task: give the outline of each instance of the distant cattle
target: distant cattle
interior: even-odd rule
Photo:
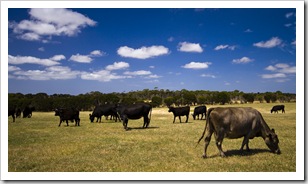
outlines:
[[[8,112],[8,117],[11,116],[12,116],[13,120],[14,123],[15,121],[15,114],[16,112],[15,107],[9,107]]]
[[[281,109],[282,113],[285,113],[285,109],[284,111],[285,106],[283,105],[276,105],[272,107],[271,112],[272,113],[273,112],[278,113],[279,109],[280,111]]]
[[[31,118],[32,117],[32,113],[35,109],[36,108],[32,107],[27,106],[27,108],[26,106],[23,112],[23,118],[27,118],[25,117]]]
[[[93,122],[96,116],[97,120],[96,122],[98,122],[98,119],[100,123],[101,121],[101,116],[103,116],[103,115],[107,117],[110,115],[114,117],[115,117],[115,122],[117,122],[118,117],[116,109],[117,106],[114,104],[109,104],[105,105],[100,105],[96,106],[92,113],[93,114],[89,114],[89,118],[91,122]]]
[[[249,150],[248,143],[250,139],[261,136],[264,140],[266,144],[273,153],[279,154],[281,153],[278,145],[279,141],[274,129],[270,129],[263,118],[260,112],[255,109],[251,108],[244,108],[229,107],[225,108],[210,108],[207,113],[206,125],[203,133],[201,137],[198,142],[199,143],[205,134],[205,147],[204,151],[203,158],[207,158],[206,152],[213,133],[214,133],[216,141],[216,145],[220,153],[221,158],[226,156],[222,149],[222,142],[225,137],[227,138],[234,139],[244,137],[240,151],[242,152],[245,145],[248,152]]]
[[[194,120],[195,120],[197,115],[199,121],[199,116],[201,113],[201,121],[203,119],[203,115],[205,119],[206,118],[206,114],[207,108],[206,106],[198,106],[197,108],[196,106],[192,115]]]
[[[127,124],[128,126],[128,119],[139,119],[143,117],[144,121],[143,128],[147,128],[149,126],[151,117],[152,107],[150,104],[144,103],[136,103],[138,104],[126,105],[121,105],[117,107],[117,112],[122,120],[123,122],[124,129],[128,129]]]
[[[181,124],[181,116],[186,116],[186,124],[188,121],[189,117],[190,107],[188,106],[184,107],[176,107],[178,108],[173,107],[169,107],[169,108],[168,112],[172,112],[174,116],[174,118],[173,123],[174,123],[177,116],[179,117],[180,122]]]
[[[64,121],[66,121],[67,126],[69,126],[68,121],[71,120],[69,121],[74,121],[75,119],[75,126],[80,126],[79,110],[72,108],[64,109],[60,108],[62,109],[55,109],[55,116],[59,116],[60,117],[60,121],[59,126],[60,128],[61,123]]]

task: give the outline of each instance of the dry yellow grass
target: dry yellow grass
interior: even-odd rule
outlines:
[[[194,120],[190,114],[189,123],[179,123],[178,117],[173,125],[173,114],[169,113],[167,108],[154,108],[149,129],[142,129],[143,120],[128,120],[129,131],[125,131],[121,123],[103,119],[103,123],[90,123],[88,116],[89,112],[81,112],[81,126],[76,128],[72,122],[68,128],[63,124],[58,128],[59,118],[54,116],[54,112],[34,112],[32,118],[18,119],[13,124],[10,119],[8,137],[9,141],[8,160],[10,172],[30,172],[35,171],[44,172],[53,171],[62,172],[66,171],[71,172],[85,171],[90,172],[109,172],[113,171],[130,172],[150,171],[203,172],[261,172],[296,172],[296,114],[295,103],[286,103],[286,114],[271,114],[270,110],[273,104],[261,104],[227,105],[231,106],[251,106],[259,110],[270,127],[275,128],[280,140],[281,156],[270,153],[262,138],[256,138],[250,141],[251,152],[241,155],[238,151],[241,145],[242,139],[224,139],[223,148],[227,155],[226,159],[219,157],[213,137],[208,149],[208,159],[201,159],[204,146],[202,141],[196,148],[196,143],[204,130],[205,120]],[[190,107],[192,112],[194,107]]]

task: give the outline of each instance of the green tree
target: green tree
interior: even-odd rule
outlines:
[[[174,102],[175,104],[175,99],[172,97],[168,97],[164,99],[164,104],[165,102],[166,106],[171,106]]]
[[[151,104],[153,107],[157,107],[161,105],[162,103],[162,98],[157,96],[153,96],[155,97],[152,97],[152,101]]]
[[[220,92],[219,91],[216,95],[215,101],[223,105],[226,103],[229,103],[230,101],[230,94],[229,96],[228,92],[224,91]]]
[[[253,103],[254,102],[254,98],[255,98],[253,93],[246,93],[242,95],[244,96],[243,97],[246,102]]]
[[[190,91],[185,91],[183,94],[183,103],[186,104],[190,104],[188,105],[193,104],[195,105],[196,102],[197,104],[197,99],[194,93]]]

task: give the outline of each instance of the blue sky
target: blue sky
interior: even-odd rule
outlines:
[[[278,91],[296,93],[296,9],[276,8],[262,8],[192,9],[171,9],[167,8],[151,9],[147,8],[135,9],[128,8],[52,9],[10,9],[8,13],[8,77],[9,93],[33,93],[44,92],[49,94],[60,93],[79,94],[94,91],[99,91],[104,93],[129,91],[158,88],[159,89],[179,90],[183,89],[194,90],[229,91],[238,90],[246,92],[255,92]]]

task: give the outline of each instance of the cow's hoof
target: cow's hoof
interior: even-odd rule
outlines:
[[[202,158],[206,159],[204,158],[206,158],[208,157],[204,154],[203,153]]]

